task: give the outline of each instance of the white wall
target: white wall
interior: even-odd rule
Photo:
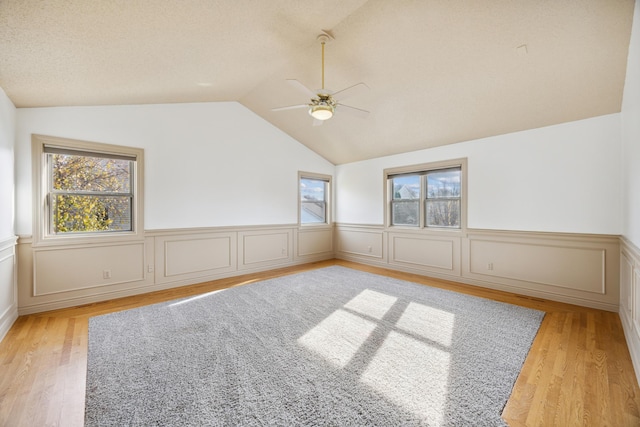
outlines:
[[[640,1],[636,1],[634,16],[634,21],[630,43],[622,108],[622,138],[624,177],[623,212],[623,235],[636,246],[640,248]]]
[[[274,127],[238,103],[206,103],[87,107],[23,108],[17,110],[16,140],[17,184],[17,235],[32,235],[32,188],[30,143],[31,133],[145,148],[145,226],[146,230],[241,225],[290,224],[297,222],[298,170],[334,175],[333,165]]]
[[[336,221],[342,223],[367,224],[382,224],[384,212],[383,193],[383,169],[392,167],[468,157],[468,224],[469,228],[503,230],[608,234],[620,234],[622,230],[621,207],[622,192],[620,114],[614,114],[584,120],[408,153],[336,166]]]
[[[15,122],[16,109],[12,103],[0,87],[0,241],[14,236],[14,144]]]

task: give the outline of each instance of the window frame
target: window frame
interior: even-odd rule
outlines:
[[[323,227],[330,226],[332,222],[332,176],[323,174],[299,171],[298,174],[297,186],[298,214],[298,225],[302,227]],[[326,181],[325,194],[325,222],[311,223],[303,223],[301,211],[302,209],[302,201],[300,187],[301,179],[308,179]]]
[[[384,191],[384,224],[387,229],[425,232],[426,233],[458,233],[462,234],[466,233],[467,227],[467,158],[460,158],[449,160],[441,161],[384,169],[383,173]],[[460,180],[460,227],[435,227],[426,225],[426,208],[427,198],[426,177],[428,173],[449,169],[460,168],[461,177]],[[417,226],[407,225],[396,225],[392,224],[393,197],[392,177],[403,175],[420,175],[419,218]]]
[[[139,148],[85,141],[49,136],[33,134],[32,139],[33,207],[33,242],[35,246],[51,244],[71,244],[130,241],[134,240],[138,241],[144,239],[144,214],[143,210],[144,190],[143,180],[144,174],[144,150]],[[132,169],[133,173],[131,191],[133,199],[131,205],[131,230],[59,233],[53,233],[50,222],[51,214],[51,206],[49,201],[51,170],[47,161],[47,151],[76,152],[86,155],[94,154],[97,156],[119,158],[129,158],[133,160]]]

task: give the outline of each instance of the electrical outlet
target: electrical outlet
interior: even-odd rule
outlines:
[[[153,273],[154,271],[154,266],[150,264],[147,269],[148,273]]]
[[[103,270],[103,279],[111,279],[111,270]]]
[[[493,263],[488,263],[487,265],[487,269],[492,271],[494,268]]]
[[[371,253],[372,253],[372,246],[368,246],[368,252]]]

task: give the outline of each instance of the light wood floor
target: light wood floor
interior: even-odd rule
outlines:
[[[448,282],[336,260],[332,260],[210,282],[201,284],[71,308],[20,317],[0,345],[0,426],[83,426],[88,326],[88,317],[155,303],[335,264],[546,311],[546,315],[503,414],[504,419],[512,426],[640,426],[640,393],[618,314]]]

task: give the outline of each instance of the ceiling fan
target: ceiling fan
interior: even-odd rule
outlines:
[[[326,42],[332,37],[326,33],[322,33],[316,38],[321,42],[322,56],[322,88],[316,92],[308,88],[297,80],[293,79],[287,79],[287,82],[306,94],[311,98],[309,103],[282,107],[272,109],[272,111],[279,111],[303,108],[307,108],[310,115],[314,118],[313,125],[318,126],[322,124],[325,120],[331,119],[336,111],[342,111],[350,113],[363,118],[369,114],[369,111],[343,104],[339,102],[364,90],[369,89],[367,85],[361,82],[336,92],[332,92],[324,88],[324,50]]]

